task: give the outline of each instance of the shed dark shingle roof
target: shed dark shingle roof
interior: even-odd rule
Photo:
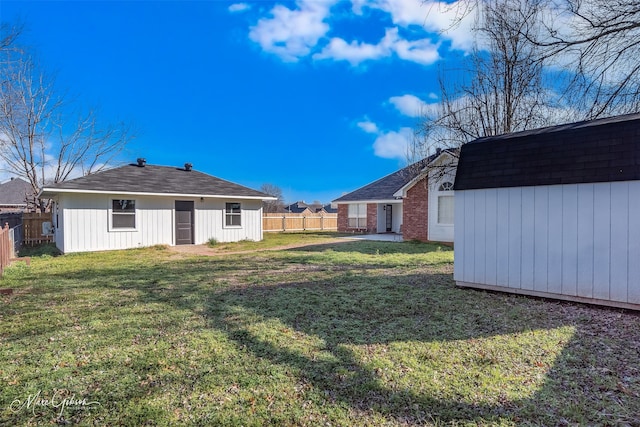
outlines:
[[[151,165],[141,166],[131,164],[45,187],[44,192],[54,194],[59,190],[72,190],[92,192],[133,193],[178,194],[204,196],[226,196],[260,198],[271,198],[264,193],[194,170],[188,171],[182,168]]]
[[[462,147],[455,180],[455,190],[583,183],[640,180],[640,113],[574,123],[478,139]]]

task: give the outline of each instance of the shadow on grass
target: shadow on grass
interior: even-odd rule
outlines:
[[[354,252],[364,254],[423,254],[431,252],[450,251],[453,249],[449,246],[432,243],[414,242],[393,242],[371,241],[350,241],[345,239],[345,241],[310,245],[298,248],[288,249],[292,252],[307,252],[312,253],[323,252],[329,250],[336,252]]]
[[[611,333],[626,314],[613,311],[454,288],[451,275],[435,271],[409,274],[389,268],[379,274],[359,275],[350,270],[327,268],[320,279],[308,278],[312,271],[277,280],[282,264],[268,259],[256,262],[241,258],[199,258],[157,263],[151,267],[119,266],[81,268],[72,273],[51,274],[50,280],[63,279],[71,283],[63,292],[79,291],[85,286],[137,292],[130,300],[121,300],[122,304],[154,303],[182,310],[200,311],[206,318],[209,328],[220,332],[258,358],[291,368],[324,397],[326,403],[340,402],[363,414],[375,413],[408,424],[431,422],[523,422],[535,424],[639,424],[638,374],[640,343],[637,329]],[[495,402],[471,401],[465,397],[444,397],[420,391],[421,387],[392,387],[383,380],[383,373],[372,363],[365,363],[353,347],[397,343],[451,343],[565,327],[576,329],[570,341],[557,344],[564,347],[548,372],[542,386],[528,398],[504,399]],[[331,356],[317,359],[288,345],[280,345],[254,329],[255,323],[275,321],[305,336],[317,337],[324,346],[318,350]],[[152,393],[162,394],[162,390],[132,387],[132,391],[117,398],[123,401],[141,399]],[[105,316],[117,314],[118,306],[107,304],[100,309]],[[469,363],[480,363],[483,355],[470,355]],[[368,251],[359,241],[351,250]],[[320,245],[315,249],[303,248],[310,253],[331,245]],[[536,360],[522,360],[523,365],[535,364]],[[233,276],[240,273],[243,279],[236,282]],[[142,375],[146,369],[143,364],[138,367]],[[94,278],[89,284],[83,280],[88,277]],[[348,243],[336,247],[349,249]],[[372,247],[385,248],[378,242]],[[148,417],[160,416],[151,412]]]

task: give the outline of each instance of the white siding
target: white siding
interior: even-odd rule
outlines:
[[[257,241],[262,240],[262,203],[258,200],[238,200],[206,199],[203,201],[195,201],[195,244],[205,244],[210,238],[214,238],[220,242],[231,242],[243,240],[250,240]],[[241,227],[226,227],[224,215],[225,206],[227,202],[241,202]]]
[[[443,182],[448,182],[453,183],[455,180],[455,172],[450,172],[438,179],[430,178],[428,197],[428,239],[432,241],[447,242],[453,242],[454,238],[454,225],[457,222],[454,220],[454,224],[441,224],[438,221],[438,196],[455,196],[454,190],[446,191],[437,191]],[[455,219],[455,211],[458,207],[454,205],[454,217]]]
[[[454,279],[462,284],[513,289],[515,293],[554,294],[568,298],[595,299],[623,303],[640,304],[640,181],[456,191],[455,234],[455,258]]]
[[[377,206],[377,233],[386,233],[386,212],[385,207],[390,204],[392,211],[392,227],[391,232],[397,233],[400,232],[400,227],[402,223],[403,211],[403,205],[400,203],[378,203]]]
[[[76,194],[60,194],[59,199],[59,227],[56,231],[57,246],[64,252],[68,253],[72,252],[123,249],[150,246],[158,244],[175,245],[175,200],[194,200],[194,232],[196,244],[206,243],[212,236],[222,242],[262,239],[262,215],[261,200],[232,200],[241,203],[242,211],[242,227],[229,228],[224,226],[224,211],[226,200],[211,199],[202,201],[197,199],[151,196]],[[136,199],[136,230],[119,230],[110,228],[110,207],[112,199]]]

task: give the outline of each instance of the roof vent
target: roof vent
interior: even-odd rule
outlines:
[[[137,158],[137,166],[142,167],[144,167],[146,163],[146,159],[144,158]]]
[[[192,163],[185,163],[184,165],[184,169],[187,171],[191,171],[193,166]]]
[[[442,149],[439,147],[437,147],[436,150],[436,155],[439,155],[441,153]]]

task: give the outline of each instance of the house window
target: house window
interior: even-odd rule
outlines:
[[[112,228],[116,229],[125,228],[135,228],[135,218],[136,214],[135,209],[135,200],[112,200]]]
[[[363,229],[366,228],[367,212],[367,207],[366,203],[362,203],[358,204],[348,204],[348,228],[359,228]]]
[[[452,191],[453,189],[453,183],[448,181],[446,181],[441,184],[438,190],[439,191]]]
[[[226,203],[225,214],[225,225],[232,227],[241,227],[241,203]]]
[[[438,223],[445,225],[453,225],[454,221],[454,196],[438,196]]]

